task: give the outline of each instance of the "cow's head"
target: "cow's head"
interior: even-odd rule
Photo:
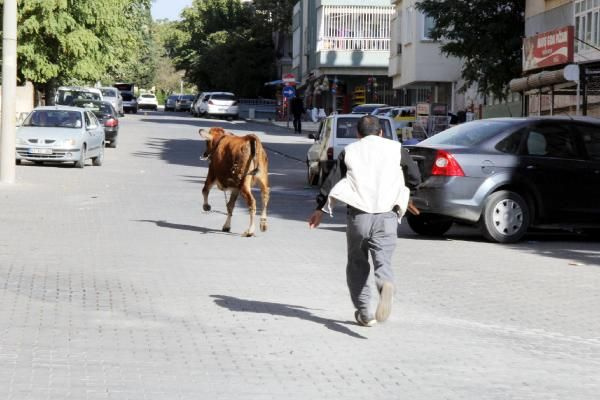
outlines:
[[[206,140],[205,152],[201,158],[201,160],[205,160],[209,159],[214,149],[220,140],[223,136],[227,135],[224,129],[219,127],[211,127],[208,132],[201,128],[199,131],[200,136]]]

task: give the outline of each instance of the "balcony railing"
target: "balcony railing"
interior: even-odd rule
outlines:
[[[320,19],[319,39],[317,45],[317,51],[327,51],[331,50],[350,51],[358,50],[363,51],[390,51],[390,36],[391,18],[394,12],[394,7],[370,6],[340,6],[326,5],[320,8]]]

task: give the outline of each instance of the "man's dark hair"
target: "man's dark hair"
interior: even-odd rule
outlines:
[[[358,120],[357,128],[359,135],[363,136],[375,135],[379,135],[381,128],[378,118],[372,115],[365,115]]]

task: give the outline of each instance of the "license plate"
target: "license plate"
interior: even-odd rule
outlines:
[[[30,153],[35,154],[52,154],[52,149],[40,148],[32,148],[31,150],[30,148]]]

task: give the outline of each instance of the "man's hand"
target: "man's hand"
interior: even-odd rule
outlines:
[[[317,228],[321,222],[323,211],[319,210],[315,210],[310,217],[308,223],[309,221],[309,228],[314,229],[312,228]]]
[[[416,216],[420,215],[420,211],[419,210],[414,204],[412,201],[409,201],[407,211]]]

